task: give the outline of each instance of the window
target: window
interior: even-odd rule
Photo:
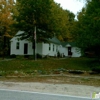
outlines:
[[[58,46],[56,46],[56,52],[58,52]]]
[[[19,49],[19,45],[20,45],[18,41],[16,44],[16,49]]]
[[[54,50],[55,44],[54,46],[53,44],[53,52]]]
[[[17,42],[18,41],[21,39],[17,38]]]
[[[49,42],[49,52],[51,49],[51,44]]]

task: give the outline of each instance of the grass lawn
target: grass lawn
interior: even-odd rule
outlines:
[[[25,82],[38,82],[55,83],[59,83],[76,84],[82,84],[87,85],[100,86],[100,78],[93,78],[92,75],[86,73],[85,71],[91,71],[93,66],[92,67],[92,62],[95,60],[92,58],[70,58],[62,59],[54,58],[40,59],[36,60],[36,61],[23,58],[18,58],[20,59],[4,60],[0,59],[0,80],[3,81],[9,81],[20,82],[18,81]],[[80,70],[85,72],[81,74],[77,73],[68,73],[72,70]],[[99,77],[100,74],[97,74],[96,77]],[[80,76],[82,77],[77,77],[77,75]]]
[[[0,75],[4,75],[15,74],[19,73],[20,74],[33,74],[33,75],[38,73],[39,74],[50,74],[55,71],[55,72],[60,71],[66,72],[64,71],[68,70],[75,70],[90,71],[91,69],[91,65],[90,67],[92,60],[93,59],[87,58],[71,58],[61,59],[55,58],[39,59],[35,61],[33,60],[24,59],[24,58],[22,59],[18,59],[8,60],[8,61],[0,59]]]

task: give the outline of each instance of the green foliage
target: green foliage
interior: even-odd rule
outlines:
[[[91,74],[100,74],[100,59],[96,59],[98,58],[95,59],[90,62],[90,65],[92,72]]]
[[[16,56],[17,55],[14,54],[10,55],[10,58],[16,58]]]
[[[11,29],[12,31],[11,27],[14,22],[15,22],[12,17],[14,8],[14,4],[13,0],[8,0],[10,1],[4,0],[0,0],[0,36],[4,36],[2,35],[9,33],[11,36],[12,34],[12,33]]]
[[[44,37],[51,37],[52,35],[53,34],[49,32],[51,32],[48,26],[49,24],[48,25],[49,20],[51,4],[52,0],[46,0],[45,2],[42,0],[27,0],[29,1],[22,0],[18,0],[16,7],[18,9],[18,13],[15,17],[17,21],[16,26],[19,29],[17,30],[21,29],[19,30],[23,30],[27,33],[23,34],[23,35],[22,39],[29,38],[31,38],[34,32],[34,28],[36,25],[37,29],[37,35],[38,39],[41,39],[42,37],[46,38]]]
[[[13,0],[7,0],[9,1],[5,0],[0,0],[0,55],[5,56],[3,55],[9,54],[9,47],[10,49],[9,44],[10,44],[9,41],[11,37],[12,33],[12,31],[11,27],[14,22],[13,18],[12,17],[13,13],[12,12],[14,5],[14,4]]]
[[[51,72],[56,69],[60,69],[61,71],[63,70],[67,71],[65,70],[81,70],[85,71],[83,70],[87,71],[91,70],[90,63],[91,59],[87,58],[73,58],[61,59],[55,58],[43,59],[35,61],[33,60],[26,59],[23,57],[22,59],[21,56],[18,56],[20,57],[12,60],[5,61],[7,60],[2,61],[1,59],[0,64],[0,71],[7,72],[15,72],[17,70],[18,72],[22,71],[24,72],[31,71],[31,72],[36,70],[39,71],[41,70],[45,72],[45,71],[47,72]]]
[[[70,28],[71,24],[70,23],[73,19],[74,21],[74,14],[69,11],[65,10],[62,9],[59,4],[56,3],[52,0],[46,0],[45,2],[42,0],[27,0],[29,1],[21,0],[17,0],[16,8],[17,10],[14,16],[15,20],[16,18],[17,24],[16,22],[15,27],[19,30],[25,30],[23,31],[27,32],[22,35],[22,39],[30,38],[32,41],[32,36],[34,32],[34,28],[36,25],[37,29],[37,41],[40,42],[38,41],[43,41],[44,38],[49,38],[54,36],[54,34],[59,37],[60,37],[60,40],[68,40],[65,38],[69,38],[70,36],[69,26]]]
[[[92,71],[98,74],[100,74],[100,66],[95,66],[97,67],[92,68]]]
[[[36,54],[37,58],[43,58],[42,55],[38,54],[37,55]]]
[[[90,50],[95,52],[97,56],[98,54],[100,57],[100,53],[97,51],[100,51],[99,46],[100,48],[100,27],[99,29],[100,25],[100,0],[91,0],[90,2],[89,0],[87,4],[85,9],[84,7],[80,13],[79,11],[78,18],[78,22],[77,20],[75,24],[75,28],[74,30],[75,34],[74,34],[76,38],[78,46],[82,48],[84,50],[89,49],[87,50],[91,49]]]

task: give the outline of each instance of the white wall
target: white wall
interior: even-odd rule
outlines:
[[[63,57],[63,55],[67,56],[67,52],[66,51],[67,49],[61,45],[58,46],[58,51],[59,51],[61,56]]]
[[[19,40],[15,37],[12,39],[11,40],[11,46],[10,55],[14,54],[17,55],[24,55],[24,44],[27,43],[28,45],[28,51],[27,55],[32,55],[33,54],[32,43],[26,40],[22,40],[18,41]],[[50,56],[57,56],[57,45],[52,43],[50,43],[50,45],[51,49],[49,51],[49,44],[47,43],[45,43],[41,42],[43,43],[37,43],[36,48],[37,46],[36,50],[36,54],[37,53],[43,56],[49,55]],[[19,42],[20,46],[19,49],[16,49],[16,43]],[[53,44],[54,46],[54,51],[53,48]]]
[[[28,54],[26,55],[33,55],[34,49],[33,51],[32,43],[27,41],[26,43],[28,43]],[[22,45],[23,45],[23,44],[22,43]]]
[[[49,43],[43,43],[43,50],[42,54],[45,55],[53,56],[57,56],[57,45],[52,43],[50,43],[50,51],[49,48]],[[53,44],[54,46],[54,51],[53,48]]]
[[[80,57],[81,56],[81,52],[80,48],[76,47],[72,47],[72,57]]]
[[[10,56],[11,55],[13,54],[18,55],[24,55],[24,43],[27,43],[28,45],[28,54],[26,55],[32,55],[33,54],[32,43],[26,40],[24,40],[18,41],[17,37],[13,37],[15,38],[11,39],[10,43],[11,42]],[[19,42],[19,49],[16,49],[16,43]],[[30,49],[29,50],[29,48],[30,48]]]
[[[81,55],[81,49],[77,47],[71,47],[72,57],[80,57]],[[68,47],[65,47],[59,46],[58,52],[59,51],[62,56],[64,54],[67,58],[68,56]]]
[[[49,51],[49,43],[45,43],[41,42],[43,43],[37,43],[37,47],[36,52],[37,53],[43,56],[47,55],[52,56],[57,56],[57,52],[59,51],[61,55],[65,54],[63,55],[68,56],[68,48],[66,47],[61,46],[63,45],[59,45],[52,43],[50,43],[50,48],[51,48]],[[11,47],[10,54],[13,55],[11,54],[20,55],[24,55],[24,44],[27,43],[28,45],[28,54],[26,55],[32,55],[33,54],[32,43],[26,40],[20,40],[18,41],[17,37],[15,37],[11,39]],[[72,55],[72,57],[80,57],[81,55],[81,50],[80,49],[76,47],[72,47],[71,49]],[[16,49],[16,43],[19,42],[20,44],[20,45],[19,49]],[[53,48],[53,44],[54,46],[54,51]]]
[[[42,55],[43,51],[43,43],[37,43],[36,52],[37,53],[41,55]]]
[[[68,56],[68,48],[64,47],[63,48],[63,52],[65,56]]]

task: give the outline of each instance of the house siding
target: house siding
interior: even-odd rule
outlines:
[[[49,43],[51,44],[45,43],[43,43],[43,53],[42,51],[44,57],[45,56],[47,55],[50,56],[57,56],[56,45],[57,44]],[[50,51],[49,48],[49,44],[50,46]],[[54,49],[53,51],[53,47],[54,45]]]
[[[25,40],[19,41],[17,39],[13,39],[11,42],[11,47],[10,54],[12,55],[13,54],[20,55],[24,55],[24,49],[23,51],[24,45],[26,42],[28,44],[28,48],[31,48],[29,49],[28,49],[28,53],[25,55],[32,55],[33,54],[32,43],[29,42]],[[19,42],[19,49],[16,48],[16,43]]]
[[[37,43],[37,45],[36,52],[41,55],[43,54],[43,43]]]
[[[81,56],[81,52],[80,48],[76,47],[72,47],[72,57],[80,57]]]
[[[52,56],[57,56],[58,51],[63,58],[63,55],[67,57],[68,57],[68,47],[71,47],[72,57],[80,57],[81,55],[81,49],[72,45],[69,43],[65,43],[65,45],[61,45],[60,41],[58,44],[53,40],[56,40],[57,42],[57,38],[52,38],[54,39],[50,39],[54,41],[49,41],[49,43],[43,43],[45,42],[37,43],[36,46],[36,53],[40,54],[41,55],[43,56],[41,57],[47,56],[45,55]],[[11,41],[10,55],[14,54],[17,55],[33,55],[34,50],[33,50],[32,46],[32,42],[30,42],[27,40],[19,40],[18,37],[13,37],[11,40]],[[23,51],[27,48],[27,54],[23,54],[26,53]],[[19,46],[20,47],[16,48],[16,44],[19,43]],[[16,34],[19,34],[23,32],[24,31],[20,31]],[[24,48],[24,44],[28,44],[26,47],[26,48]]]

